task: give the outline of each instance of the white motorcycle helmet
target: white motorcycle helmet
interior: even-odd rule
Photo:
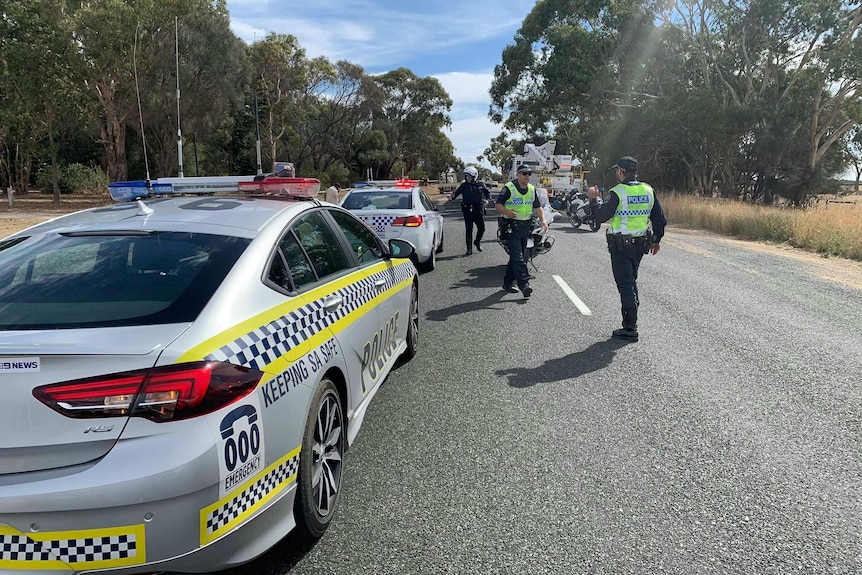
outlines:
[[[465,178],[468,177],[472,177],[474,181],[478,178],[478,171],[475,167],[471,166],[469,166],[464,169],[464,174]]]

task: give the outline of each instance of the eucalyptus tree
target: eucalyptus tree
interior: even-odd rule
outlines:
[[[151,25],[147,38],[148,66],[138,69],[146,140],[155,174],[161,176],[175,175],[178,168],[178,130],[183,134],[183,159],[184,175],[197,175],[200,169],[191,170],[193,155],[202,156],[204,166],[203,175],[229,174],[231,168],[218,151],[228,143],[232,129],[233,111],[243,106],[250,89],[250,67],[245,43],[230,31],[230,19],[225,7],[213,7],[211,2],[184,1],[175,5],[158,3],[155,7],[154,22],[160,22],[160,26]]]
[[[489,145],[477,159],[480,162],[485,160],[493,166],[498,169],[501,174],[508,175],[511,169],[512,159],[523,146],[523,142],[519,142],[512,138],[505,132],[501,132],[499,135],[492,139]]]
[[[370,75],[366,74],[362,66],[346,61],[338,61],[334,68],[335,73],[328,84],[323,86],[309,119],[302,128],[304,139],[315,144],[315,152],[312,159],[314,173],[325,174],[328,181],[343,181],[350,171],[362,174],[370,156],[376,155],[377,160],[385,158],[385,137],[374,137],[373,115],[382,106],[385,94]],[[358,157],[361,150],[363,158]],[[375,151],[375,143],[379,144]]]
[[[287,160],[296,162],[296,158],[279,157],[279,153],[289,153],[285,148],[289,140],[296,142],[298,137],[296,126],[297,120],[303,112],[300,105],[303,93],[308,92],[309,86],[310,64],[305,52],[294,35],[271,33],[265,38],[252,44],[248,49],[253,72],[253,88],[260,94],[262,135],[267,145],[264,151],[264,164],[268,165],[277,160]]]
[[[661,40],[653,24],[655,11],[652,3],[633,0],[539,0],[524,20],[511,45],[502,50],[502,63],[496,66],[490,92],[492,99],[489,117],[508,131],[525,135],[529,141],[535,141],[535,136],[555,134],[558,127],[565,126],[568,145],[578,156],[595,158],[601,163],[631,149],[632,142],[626,136],[623,121],[631,111],[660,98],[661,87],[651,67]]]
[[[91,0],[76,3],[71,15],[73,36],[84,71],[83,87],[91,101],[92,117],[96,120],[98,137],[105,149],[104,164],[110,180],[125,180],[128,176],[126,130],[140,131],[142,118],[137,111],[142,110],[144,123],[155,129],[149,134],[158,153],[167,148],[161,140],[168,117],[172,119],[171,140],[176,132],[176,70],[174,55],[177,18],[189,24],[194,32],[186,32],[196,43],[183,53],[183,63],[193,71],[181,85],[188,89],[189,103],[184,105],[191,118],[199,118],[208,104],[218,115],[223,87],[236,79],[236,72],[229,68],[236,62],[236,39],[229,30],[226,6],[223,0],[214,3],[204,0],[139,0],[135,2],[120,0]],[[167,162],[165,151],[157,165],[161,170]],[[204,78],[205,73],[211,74],[213,78]]]
[[[595,0],[539,0],[516,34],[514,43],[503,50],[502,63],[495,68],[490,116],[508,130],[532,136],[574,125],[583,156],[600,165],[625,152],[643,158],[643,168],[666,185],[769,200],[777,192],[798,203],[836,163],[840,139],[859,119],[852,111],[858,109],[862,44],[859,33],[862,6],[843,0],[660,0],[649,2]]]
[[[727,187],[739,183],[734,174],[747,171],[757,195],[770,202],[773,192],[779,192],[798,204],[824,175],[824,167],[834,163],[827,155],[838,153],[840,140],[860,119],[850,113],[862,99],[862,39],[858,36],[862,17],[862,5],[845,1],[825,0],[761,0],[757,2],[737,0],[681,0],[668,3],[660,16],[662,23],[681,32],[681,41],[691,53],[696,73],[695,86],[721,96],[728,110],[744,110],[749,122],[733,140],[738,148],[737,163],[725,162],[723,179]]]
[[[423,146],[423,139],[431,137],[440,142],[435,133],[452,124],[449,115],[452,105],[452,101],[440,82],[435,77],[419,77],[409,69],[399,68],[374,77],[386,96],[383,105],[375,112],[374,127],[380,130],[386,135],[388,156],[384,162],[377,166],[378,173],[385,177],[391,176],[392,169],[398,161],[402,162],[406,173],[413,171],[419,165],[424,153]],[[439,151],[445,154],[445,149]]]
[[[0,109],[0,148],[3,152],[0,162],[0,180],[24,192],[28,187],[31,167],[37,158],[41,142],[46,140],[55,201],[59,201],[58,170],[58,135],[82,120],[82,100],[75,84],[80,72],[75,66],[76,62],[69,24],[65,9],[66,3],[59,0],[20,0],[0,3],[0,92],[4,104]]]

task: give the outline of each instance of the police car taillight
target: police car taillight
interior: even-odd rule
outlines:
[[[390,225],[393,226],[418,227],[422,225],[423,221],[423,217],[420,215],[410,215],[412,216],[394,218]]]
[[[306,198],[317,198],[320,188],[320,181],[313,178],[270,177],[262,180],[238,182],[238,187],[240,192],[259,194],[274,196]]]
[[[257,370],[220,362],[195,362],[115,374],[43,386],[32,391],[35,398],[61,414],[73,418],[96,418],[126,416],[145,418],[155,422],[174,421],[194,417],[215,411],[251,393],[263,375]]]

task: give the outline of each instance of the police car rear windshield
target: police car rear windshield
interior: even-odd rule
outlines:
[[[145,234],[101,232],[93,235],[86,234],[37,236],[0,245],[0,330],[67,329],[193,322],[249,243],[248,239],[194,233],[162,232]]]
[[[343,201],[342,207],[349,210],[386,210],[413,209],[412,198],[413,195],[411,190],[402,191],[382,190],[351,191]]]

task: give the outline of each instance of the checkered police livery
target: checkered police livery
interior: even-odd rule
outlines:
[[[92,532],[87,532],[93,536],[50,538],[54,535],[68,535],[43,533],[38,536],[48,539],[36,541],[22,534],[0,533],[0,567],[5,566],[16,568],[15,563],[22,562],[45,562],[60,561],[69,564],[94,566],[96,564],[126,564],[144,562],[143,556],[139,561],[133,561],[137,556],[138,539],[136,533],[112,533],[101,536]]]
[[[323,298],[316,300],[241,337],[225,345],[217,351],[207,356],[207,360],[225,361],[238,365],[248,366],[260,370],[317,333],[341,320],[377,296],[383,290],[388,290],[405,281],[411,280],[415,272],[412,263],[407,262],[373,274],[358,282],[354,282],[332,294],[343,298],[343,304],[334,312],[326,311]],[[382,289],[375,286],[375,282],[383,279],[386,283]]]
[[[366,216],[354,213],[356,215],[374,230],[379,237],[384,237],[386,228],[395,220],[397,216],[380,215]]]
[[[226,529],[233,526],[266,502],[279,491],[294,482],[298,470],[300,449],[298,448],[262,473],[258,479],[245,488],[213,506],[202,511],[203,530],[201,543],[202,545],[216,538]]]

